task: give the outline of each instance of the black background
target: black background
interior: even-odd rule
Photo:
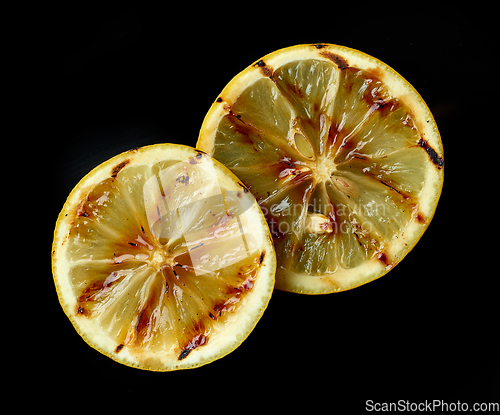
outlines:
[[[135,147],[164,142],[180,143],[194,146],[205,113],[231,78],[253,62],[276,49],[302,43],[335,43],[358,49],[380,59],[398,71],[417,89],[434,113],[444,143],[445,183],[435,218],[417,246],[397,267],[381,279],[348,292],[321,296],[306,296],[275,292],[266,312],[248,339],[229,356],[198,369],[168,373],[150,373],[118,364],[84,344],[59,306],[48,261],[43,271],[45,316],[43,348],[44,357],[38,372],[52,377],[55,388],[76,397],[90,393],[94,404],[102,398],[125,396],[139,403],[149,398],[171,403],[188,398],[199,409],[233,410],[228,402],[263,405],[270,399],[277,404],[335,409],[347,403],[350,408],[364,409],[366,400],[383,401],[409,400],[414,402],[437,399],[466,402],[498,400],[499,382],[498,309],[491,284],[499,272],[487,269],[476,246],[482,241],[482,223],[471,220],[471,211],[480,207],[468,197],[475,178],[468,184],[463,175],[464,159],[470,147],[470,99],[483,92],[472,86],[475,81],[470,27],[475,25],[463,11],[444,15],[414,14],[409,9],[397,14],[375,13],[361,7],[343,11],[305,4],[284,15],[285,4],[263,4],[237,8],[230,4],[201,9],[194,4],[162,10],[63,10],[51,18],[50,56],[44,61],[50,73],[46,84],[50,151],[50,217],[46,218],[50,236],[58,214],[72,188],[90,170],[108,158]],[[52,239],[49,235],[46,247],[47,259]]]

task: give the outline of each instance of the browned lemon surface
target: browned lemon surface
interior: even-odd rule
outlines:
[[[62,212],[55,239],[55,279],[63,308],[87,342],[112,357],[138,367],[163,370],[194,366],[229,352],[243,340],[261,315],[270,297],[274,281],[273,251],[267,227],[253,196],[231,173],[201,152],[179,146],[159,145],[181,153],[180,159],[151,162],[147,160],[117,162],[94,171],[74,190]],[[163,149],[154,147],[138,151],[157,160]]]
[[[201,131],[198,146],[229,167],[248,187],[256,197],[266,217],[273,235],[278,259],[278,287],[295,291],[308,291],[304,279],[296,289],[285,281],[291,275],[321,277],[356,268],[376,259],[387,271],[400,260],[399,254],[411,248],[430,220],[440,191],[439,185],[444,160],[425,138],[425,127],[433,135],[437,133],[432,117],[425,106],[418,95],[391,69],[359,52],[350,50],[345,58],[325,50],[326,45],[303,45],[275,52],[255,63],[227,86],[209,112]],[[352,284],[345,280],[330,281],[325,291],[334,291]],[[318,55],[318,59],[294,59],[290,56]],[[363,64],[361,68],[349,64],[352,55]],[[373,268],[360,272],[375,275]],[[392,81],[393,89],[383,79]]]
[[[200,246],[189,248],[182,234],[160,239],[152,234],[144,217],[144,209],[126,196],[127,186],[133,183],[132,172],[125,172],[116,178],[109,179],[96,186],[78,210],[69,241],[70,260],[78,262],[71,270],[70,276],[78,299],[76,313],[85,318],[100,316],[100,326],[116,338],[120,348],[124,345],[154,349],[169,347],[172,342],[178,343],[182,353],[196,342],[207,341],[212,323],[237,306],[241,296],[252,287],[261,252],[256,252],[231,266],[213,273],[196,275],[188,250],[196,249],[209,256],[210,242],[200,240]],[[214,205],[206,214],[210,221],[208,233],[228,232],[232,218],[223,206]],[[174,220],[166,226],[175,227]],[[107,209],[114,212],[110,215],[106,214]],[[161,336],[153,335],[160,332]]]

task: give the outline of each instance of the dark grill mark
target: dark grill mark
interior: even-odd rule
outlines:
[[[436,165],[438,169],[440,169],[444,166],[444,162],[443,158],[441,158],[433,148],[429,146],[428,142],[422,138],[421,138],[418,143],[420,147],[424,148],[428,154],[432,162]]]

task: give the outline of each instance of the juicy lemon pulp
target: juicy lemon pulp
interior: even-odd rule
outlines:
[[[89,344],[116,360],[141,368],[156,370],[169,370],[200,365],[226,354],[239,345],[260,317],[270,297],[274,281],[274,255],[267,228],[261,212],[250,193],[225,169],[200,152],[180,146],[158,145],[120,156],[113,162],[114,167],[100,166],[79,184],[68,200],[58,222],[54,243],[54,276],[61,304],[77,329]]]
[[[312,293],[340,291],[370,281],[391,269],[417,241],[433,215],[441,189],[443,160],[440,138],[432,116],[419,96],[399,75],[382,63],[362,53],[333,45],[303,45],[278,51],[260,60],[232,80],[211,108],[201,129],[198,147],[208,152],[231,169],[248,187],[256,197],[265,214],[273,235],[278,259],[277,287],[285,290]]]

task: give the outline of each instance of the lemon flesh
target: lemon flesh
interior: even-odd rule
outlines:
[[[77,185],[69,197],[58,219],[53,246],[53,274],[61,305],[75,327],[88,344],[120,363],[143,369],[163,371],[194,367],[210,362],[234,350],[249,334],[266,308],[274,285],[275,257],[267,224],[254,198],[231,172],[202,152],[183,146],[165,144],[141,148],[118,156],[97,167]]]
[[[341,291],[358,286],[383,275],[395,266],[417,242],[433,217],[442,187],[444,162],[441,139],[432,115],[422,99],[406,80],[385,64],[361,52],[339,46],[322,44],[297,46],[277,51],[259,60],[234,78],[221,93],[207,114],[200,133],[197,147],[211,154],[234,172],[257,198],[271,229],[278,258],[276,285],[281,290],[314,294]]]

